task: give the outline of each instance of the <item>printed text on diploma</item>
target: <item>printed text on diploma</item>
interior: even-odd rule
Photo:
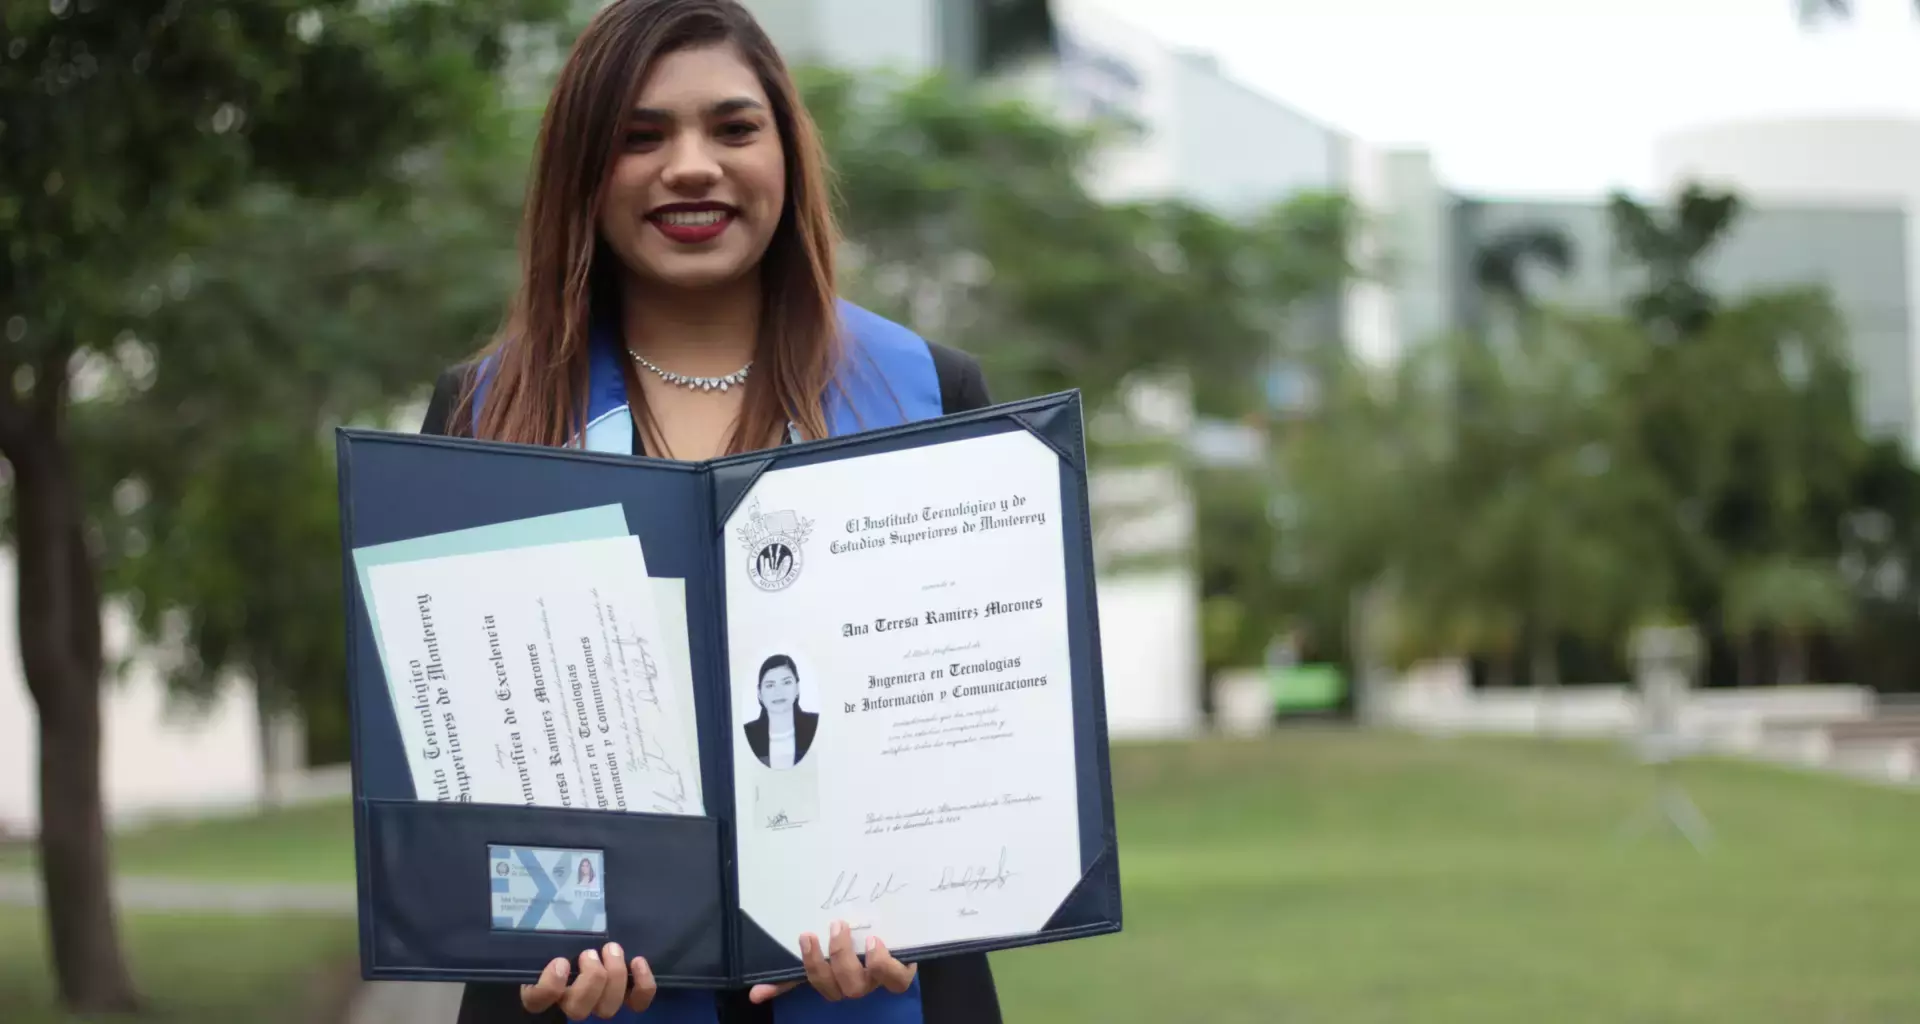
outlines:
[[[859,516],[847,519],[843,527],[851,539],[836,539],[828,546],[831,554],[846,554],[1027,526],[1044,526],[1050,521],[1046,511],[1019,511],[1029,503],[1024,495],[1015,494],[1006,497],[964,501],[944,506],[928,505],[914,511]]]
[[[451,777],[446,767],[436,764],[431,773],[438,801],[471,802],[473,781],[467,767],[459,733],[433,615],[431,595],[422,593],[415,597],[427,660],[424,666],[418,659],[411,660],[409,668],[415,711],[420,715],[424,733],[423,756],[432,762],[446,756],[452,765]]]

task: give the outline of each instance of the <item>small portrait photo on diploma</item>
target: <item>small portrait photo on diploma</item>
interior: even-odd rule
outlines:
[[[785,653],[777,653],[765,658],[751,682],[752,704],[745,708],[748,719],[743,728],[749,747],[761,764],[777,771],[790,770],[805,762],[816,740],[819,718],[818,687],[802,677],[802,671],[795,658]]]

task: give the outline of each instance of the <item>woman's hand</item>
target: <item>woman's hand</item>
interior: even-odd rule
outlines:
[[[624,952],[617,943],[609,943],[601,950],[586,949],[579,957],[579,974],[570,987],[567,982],[571,966],[565,958],[553,959],[536,984],[520,986],[522,1006],[530,1013],[539,1013],[558,1005],[569,1021],[583,1020],[590,1014],[604,1019],[612,1017],[623,1005],[637,1012],[646,1010],[657,992],[657,984],[644,958],[635,956],[630,966],[624,962]],[[634,979],[630,992],[627,983],[630,975]]]
[[[813,934],[802,934],[800,943],[808,982],[829,1001],[862,997],[880,987],[898,995],[908,990],[917,973],[917,965],[903,965],[888,952],[884,944],[876,937],[868,938],[865,965],[855,953],[849,927],[843,922],[835,922],[831,928],[829,945],[824,957],[817,939]],[[757,1004],[767,1002],[797,986],[798,981],[755,985],[750,992],[750,1001]]]

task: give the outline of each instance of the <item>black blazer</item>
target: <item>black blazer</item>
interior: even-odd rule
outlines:
[[[809,750],[817,729],[818,714],[796,708],[794,712],[795,739],[793,760],[795,765],[799,764]],[[770,725],[767,713],[763,707],[760,717],[746,723],[743,728],[750,747],[760,762],[770,767],[769,729]]]
[[[922,997],[923,1024],[1001,1024],[1002,1016],[987,955],[978,953],[957,955],[920,962],[918,975]],[[528,1014],[520,1005],[518,984],[482,983],[466,985],[456,1024],[568,1024],[557,1007],[539,1015]],[[993,404],[977,360],[964,352],[929,341],[945,415],[968,411]],[[452,367],[439,377],[419,432],[433,435],[468,434],[464,424],[448,423],[464,382],[467,367]],[[774,1024],[771,1005],[751,1005],[744,991],[715,993],[720,1024]],[[804,740],[796,736],[796,759],[812,739],[812,713]],[[755,752],[766,761],[764,724]]]

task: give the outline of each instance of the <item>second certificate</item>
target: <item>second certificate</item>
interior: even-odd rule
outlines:
[[[1059,460],[1054,451],[1022,430],[897,452],[766,472],[756,481],[727,524],[727,605],[740,903],[767,934],[797,951],[803,931],[826,939],[831,921],[847,921],[861,944],[870,933],[896,948],[1037,932],[1081,877]]]

